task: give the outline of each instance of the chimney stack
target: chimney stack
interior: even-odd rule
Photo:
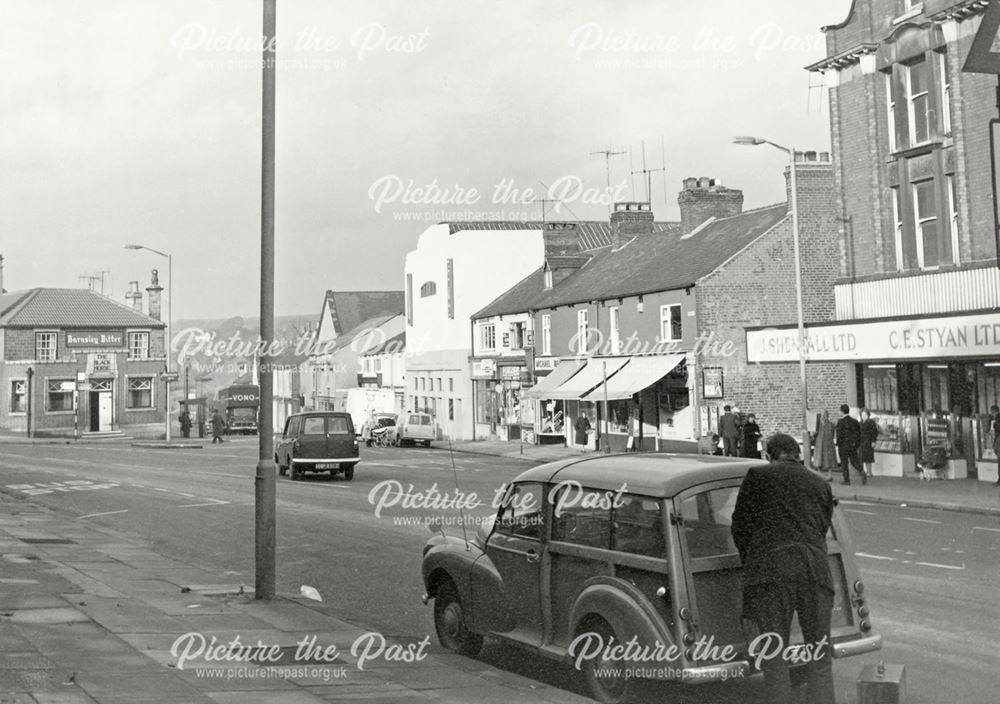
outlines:
[[[614,204],[614,210],[609,217],[612,231],[612,245],[614,249],[618,249],[633,236],[653,233],[654,219],[649,202],[619,202]]]
[[[129,290],[125,293],[126,302],[136,311],[140,313],[142,312],[142,294],[139,289],[139,281],[131,281],[129,284]]]
[[[552,281],[553,285],[564,279],[585,264],[591,257],[580,252],[580,235],[578,223],[544,222],[543,238],[546,266],[552,271]]]
[[[689,233],[710,218],[722,218],[737,215],[742,212],[743,194],[740,189],[730,189],[716,183],[715,179],[704,177],[696,178],[690,177],[683,180],[683,189],[678,196],[683,234]]]
[[[148,296],[148,316],[157,320],[161,320],[161,293],[163,289],[158,282],[158,270],[152,269],[151,285],[146,288]]]

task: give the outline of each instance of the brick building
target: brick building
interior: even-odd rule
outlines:
[[[0,389],[4,390],[0,410],[0,430],[35,436],[64,436],[123,433],[152,436],[163,434],[166,408],[165,385],[160,373],[165,372],[164,323],[159,320],[160,287],[155,280],[148,289],[151,315],[141,313],[141,295],[135,282],[129,297],[134,306],[123,305],[89,290],[42,288],[0,294]]]
[[[756,413],[765,431],[798,431],[802,418],[797,365],[784,362],[764,367],[747,364],[746,331],[747,327],[780,325],[796,319],[790,212],[786,203],[743,211],[743,192],[722,186],[708,178],[689,178],[678,196],[680,223],[655,223],[648,203],[617,203],[611,216],[612,242],[602,247],[564,251],[559,246],[576,225],[549,222],[546,231],[546,260],[542,267],[473,316],[474,363],[494,357],[500,365],[512,351],[501,339],[522,339],[517,330],[526,318],[534,343],[527,353],[537,384],[521,396],[521,419],[528,419],[535,439],[572,440],[572,421],[584,412],[613,449],[623,449],[631,436],[633,445],[645,449],[693,449],[693,440],[714,432],[721,407],[728,403]],[[837,249],[829,155],[810,152],[798,154],[798,190],[804,266],[806,315],[813,322],[833,319],[832,287]],[[809,371],[812,387],[810,402],[819,407],[841,400],[846,382],[843,365],[814,365]]]
[[[986,7],[998,8],[982,0],[949,1],[856,0],[843,22],[825,27],[828,57],[806,68],[823,75],[829,95],[839,247],[833,296],[837,323],[810,329],[810,359],[847,362],[848,376],[845,393],[853,405],[871,409],[882,430],[877,449],[875,472],[905,477],[928,446],[941,445],[949,456],[949,476],[994,480],[997,474],[988,412],[1000,399],[1000,276],[998,272],[989,121],[997,116],[995,77],[961,71]],[[782,358],[781,331],[758,335],[764,361]]]

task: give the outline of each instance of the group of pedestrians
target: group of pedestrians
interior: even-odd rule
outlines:
[[[726,456],[761,459],[761,450],[760,443],[762,436],[755,414],[750,413],[745,416],[736,409],[729,405],[724,405],[722,414],[719,419],[719,432],[722,442],[722,453]]]
[[[845,404],[840,407],[841,417],[835,425],[830,419],[828,410],[823,412],[819,425],[815,444],[814,467],[831,472],[831,481],[834,469],[839,467],[842,477],[842,484],[847,485],[851,483],[851,467],[857,472],[863,484],[867,484],[868,479],[873,476],[874,447],[880,432],[878,425],[872,418],[869,411],[863,409],[860,414],[861,421],[851,416],[849,406]]]

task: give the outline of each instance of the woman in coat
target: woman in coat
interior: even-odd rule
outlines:
[[[761,454],[758,448],[758,442],[762,435],[759,426],[756,422],[755,414],[751,413],[746,416],[746,420],[742,427],[741,457],[747,458],[760,459]]]
[[[870,477],[872,476],[872,468],[874,461],[874,445],[880,432],[877,423],[872,419],[869,411],[863,410],[861,413],[861,422],[860,427],[861,431],[860,456],[865,473]]]
[[[832,472],[838,468],[838,464],[834,440],[835,432],[835,427],[829,416],[829,411],[824,411],[818,426],[813,464],[816,469]]]

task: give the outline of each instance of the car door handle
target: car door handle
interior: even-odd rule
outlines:
[[[526,554],[526,558],[527,562],[532,563],[538,562],[540,559],[540,555],[533,550],[529,550]]]

